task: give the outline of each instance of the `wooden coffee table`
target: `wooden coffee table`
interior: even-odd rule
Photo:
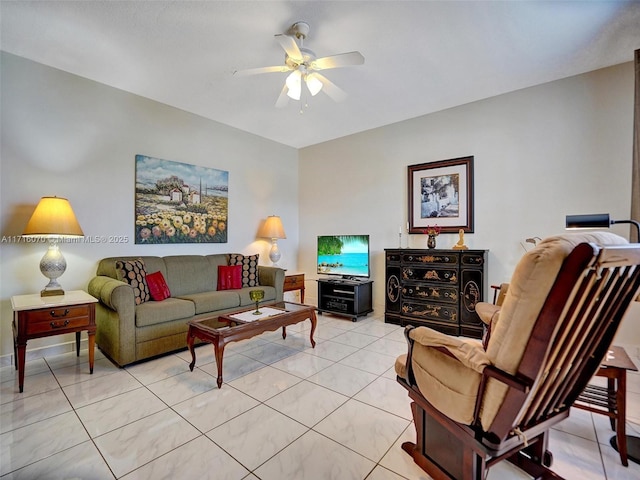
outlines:
[[[196,361],[194,342],[196,338],[213,344],[217,369],[217,384],[220,389],[222,384],[223,358],[225,345],[231,342],[248,339],[268,331],[274,331],[282,327],[282,337],[286,340],[286,326],[298,323],[307,319],[311,320],[310,342],[314,349],[316,343],[313,338],[317,323],[315,307],[287,302],[260,305],[261,312],[273,314],[269,316],[257,316],[256,320],[251,319],[251,312],[255,311],[255,307],[251,309],[243,309],[223,315],[200,319],[187,322],[189,327],[187,335],[187,343],[192,356],[192,361],[188,367],[193,371]],[[227,327],[218,327],[221,322],[230,325]]]

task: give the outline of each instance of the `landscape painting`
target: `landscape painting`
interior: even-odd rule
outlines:
[[[205,243],[226,243],[228,228],[228,171],[209,168],[142,155],[136,155],[135,218],[135,244]]]

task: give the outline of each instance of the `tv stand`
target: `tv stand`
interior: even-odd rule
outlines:
[[[365,316],[373,311],[372,304],[372,280],[325,279],[318,279],[318,306],[317,310],[320,315],[324,312],[350,317],[353,322],[357,321],[358,317]]]

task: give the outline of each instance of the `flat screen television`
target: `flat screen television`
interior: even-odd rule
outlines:
[[[317,237],[317,273],[321,274],[341,276],[344,278],[354,278],[363,277],[367,278],[370,276],[369,259],[370,254],[369,245],[369,235],[330,235]]]

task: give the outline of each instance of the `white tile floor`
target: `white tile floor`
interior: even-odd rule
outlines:
[[[354,322],[325,314],[318,317],[317,346],[312,350],[308,337],[309,322],[290,327],[285,341],[278,331],[226,347],[223,388],[216,388],[213,348],[209,345],[197,348],[197,368],[189,372],[190,353],[184,351],[120,370],[98,352],[93,376],[88,374],[86,350],[80,357],[68,354],[27,362],[24,394],[18,393],[16,372],[12,366],[0,368],[0,475],[2,479],[177,479],[353,479],[382,480],[428,478],[399,447],[403,441],[416,439],[406,391],[396,383],[393,365],[396,356],[406,351],[402,329],[373,316]],[[570,418],[553,430],[550,447],[554,455],[554,470],[569,479],[640,479],[640,465],[631,462],[627,469],[620,464],[618,454],[608,445],[612,433],[606,417],[574,409]],[[631,374],[628,384],[628,432],[640,436],[640,375]],[[507,464],[497,466],[489,473],[489,480],[528,478]]]

